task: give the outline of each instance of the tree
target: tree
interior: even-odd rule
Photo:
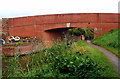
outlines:
[[[80,36],[84,34],[86,32],[81,28],[72,28],[74,29],[69,29],[68,31],[70,35]]]
[[[85,39],[93,39],[94,37],[94,31],[91,29],[86,28],[84,29],[85,33],[84,36],[85,34]]]
[[[92,39],[94,35],[94,33],[92,29],[84,28],[72,28],[74,29],[69,29],[68,31],[70,35],[80,36],[83,35],[85,36],[85,39]]]

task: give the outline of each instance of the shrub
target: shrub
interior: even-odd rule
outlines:
[[[54,61],[53,61],[49,64],[43,64],[41,68],[35,69],[34,69],[26,74],[28,78],[29,77],[99,77],[101,76],[100,71],[104,70],[102,69],[104,68],[100,67],[92,60],[87,56],[83,54],[77,53],[77,52],[75,53],[65,53],[61,55],[56,56]]]
[[[46,63],[54,61],[54,58],[58,55],[60,55],[66,52],[68,52],[69,48],[70,49],[72,45],[70,44],[65,43],[61,42],[63,43],[54,43],[56,44],[51,47],[48,47],[44,49],[45,51],[45,55],[44,62],[48,62]]]
[[[52,64],[53,69],[55,69],[61,74],[65,74],[72,77],[99,77],[100,75],[100,73],[99,73],[102,68],[98,66],[95,62],[88,57],[89,56],[82,55],[79,53],[66,53],[62,55],[56,57],[54,62]]]

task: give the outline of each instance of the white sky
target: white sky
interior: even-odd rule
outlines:
[[[118,3],[120,0],[0,0],[0,17],[16,17],[27,16],[38,15],[53,14],[70,13],[118,13]]]

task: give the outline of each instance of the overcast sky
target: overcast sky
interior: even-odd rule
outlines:
[[[14,17],[29,16],[38,15],[53,14],[70,13],[118,13],[118,3],[120,0],[0,0],[0,17]]]

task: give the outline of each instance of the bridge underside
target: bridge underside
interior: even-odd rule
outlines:
[[[43,44],[48,44],[46,45],[50,44],[54,41],[60,41],[64,39],[66,34],[67,36],[68,34],[68,29],[71,29],[69,28],[55,28],[57,29],[53,29],[45,30],[41,32],[36,33],[37,38],[43,42],[45,43]]]

